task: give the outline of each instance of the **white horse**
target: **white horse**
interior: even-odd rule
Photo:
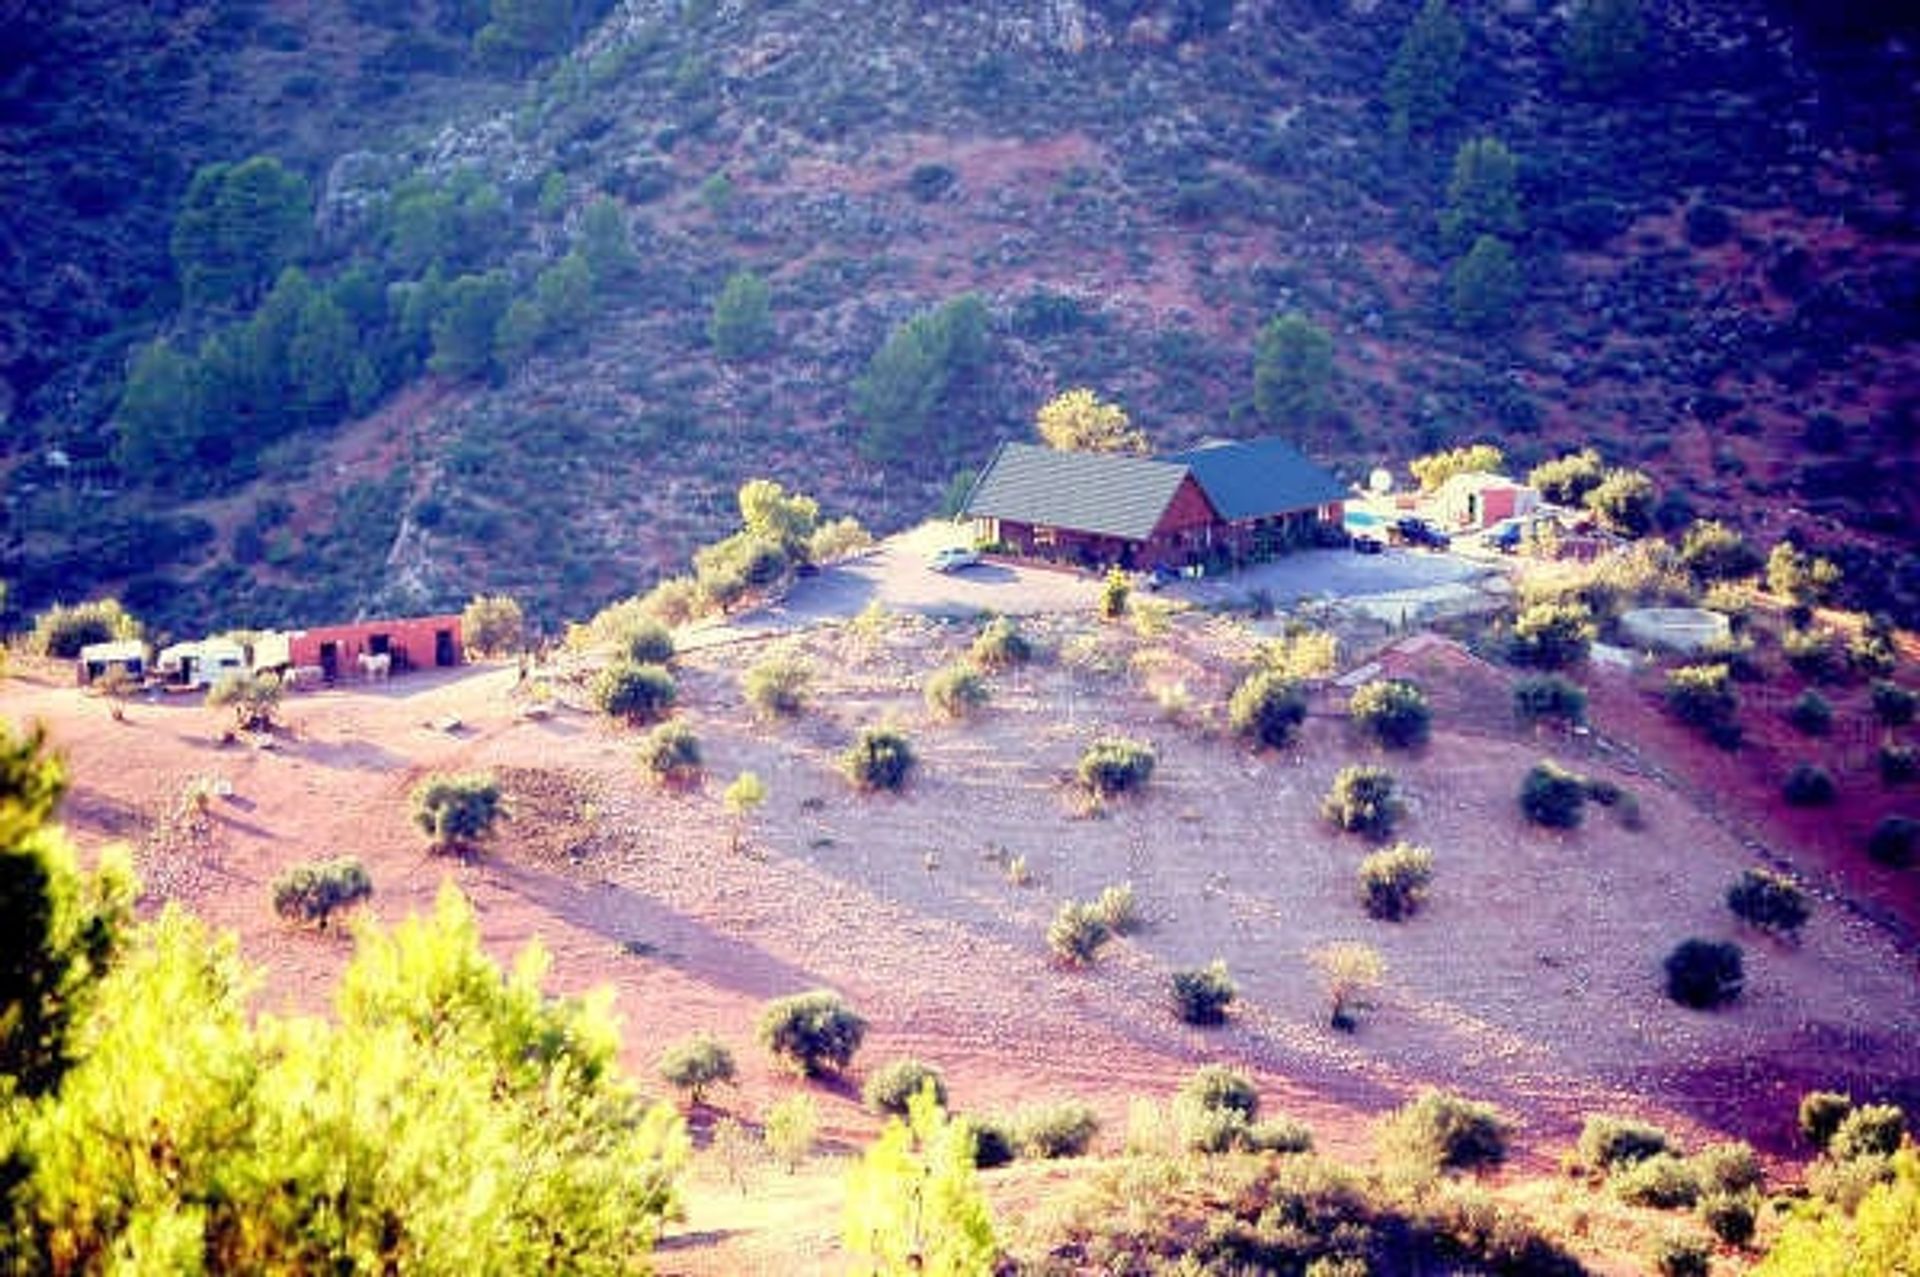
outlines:
[[[358,656],[358,664],[364,678],[374,681],[386,680],[389,676],[391,671],[391,653],[363,653]]]

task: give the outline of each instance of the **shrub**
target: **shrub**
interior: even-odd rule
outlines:
[[[737,1074],[733,1054],[720,1040],[710,1034],[701,1033],[684,1038],[668,1045],[659,1057],[657,1068],[663,1080],[676,1089],[686,1092],[690,1102],[695,1105],[703,1104],[706,1088],[717,1083],[731,1083]]]
[[[1093,905],[1069,901],[1060,907],[1048,928],[1047,941],[1050,951],[1063,962],[1076,966],[1089,965],[1097,956],[1098,950],[1111,936],[1111,930]]]
[[[687,785],[697,780],[702,766],[702,755],[697,737],[691,728],[679,720],[656,725],[640,745],[639,758],[642,769],[662,783],[673,785]]]
[[[477,595],[463,608],[461,631],[466,649],[481,656],[500,656],[519,650],[524,640],[524,616],[521,606],[515,599],[505,595]]]
[[[1140,929],[1142,924],[1134,889],[1130,883],[1111,885],[1103,889],[1091,907],[1097,918],[1115,935],[1129,935]]]
[[[803,1077],[817,1077],[827,1072],[845,1070],[863,1041],[867,1024],[838,994],[822,989],[776,999],[765,1008],[757,1024],[760,1042],[776,1059]]]
[[[1826,682],[1836,680],[1845,668],[1843,651],[1838,636],[1827,630],[1792,629],[1782,633],[1780,640],[1782,652],[1790,668],[1805,678]]]
[[[1877,863],[1894,868],[1910,868],[1920,853],[1920,822],[1903,815],[1888,815],[1878,822],[1868,839],[1867,852],[1870,858]]]
[[[1341,769],[1322,803],[1321,811],[1324,818],[1341,830],[1383,839],[1390,835],[1403,809],[1397,794],[1395,780],[1384,768],[1368,765],[1350,765]]]
[[[755,711],[765,717],[792,716],[803,711],[813,672],[806,661],[794,655],[778,655],[757,663],[746,670],[741,679],[742,692]]]
[[[1431,710],[1425,694],[1413,683],[1403,680],[1375,680],[1365,684],[1355,691],[1350,702],[1350,712],[1355,722],[1388,748],[1409,748],[1423,743],[1430,733]]]
[[[768,1150],[792,1175],[811,1153],[819,1130],[818,1106],[810,1094],[791,1094],[769,1106],[764,1118],[763,1137]]]
[[[873,726],[864,729],[856,740],[841,756],[841,770],[857,788],[868,791],[879,790],[898,791],[903,787],[915,764],[916,760],[907,738],[895,729]]]
[[[1627,1166],[1608,1180],[1613,1191],[1623,1202],[1662,1210],[1693,1206],[1699,1197],[1700,1187],[1697,1175],[1686,1160],[1670,1152],[1660,1152]]]
[[[1799,1132],[1815,1150],[1822,1152],[1827,1150],[1840,1126],[1853,1109],[1851,1097],[1847,1094],[1830,1091],[1815,1091],[1804,1094],[1798,1106],[1797,1121]]]
[[[1261,669],[1248,676],[1233,692],[1228,705],[1229,724],[1234,732],[1260,746],[1277,749],[1289,745],[1306,716],[1308,703],[1298,687],[1275,670]]]
[[[1585,505],[1607,530],[1624,537],[1640,537],[1652,529],[1658,494],[1650,478],[1643,473],[1628,469],[1612,469],[1606,473],[1600,484],[1585,495]]]
[[[1516,717],[1528,724],[1551,719],[1570,724],[1584,722],[1587,705],[1587,694],[1580,686],[1561,676],[1550,674],[1520,679],[1514,686],[1513,701]]]
[[[1144,787],[1154,770],[1157,758],[1150,745],[1127,738],[1103,738],[1091,743],[1079,761],[1077,772],[1080,783],[1090,791],[1105,798]]]
[[[1827,1146],[1827,1153],[1837,1161],[1845,1162],[1877,1157],[1890,1157],[1900,1146],[1906,1127],[1904,1114],[1899,1107],[1892,1105],[1864,1105],[1852,1109],[1840,1122]]]
[[[470,848],[490,835],[496,822],[504,815],[501,789],[491,773],[434,775],[421,782],[411,793],[414,822],[428,835],[432,849],[439,851]]]
[[[648,721],[664,715],[677,700],[677,685],[673,677],[663,666],[619,660],[603,669],[592,684],[591,693],[595,705],[606,715],[636,722]]]
[[[1258,1116],[1259,1102],[1257,1087],[1246,1074],[1224,1065],[1208,1064],[1200,1067],[1182,1083],[1176,1097],[1176,1103],[1204,1110],[1230,1111],[1250,1122]]]
[[[1887,680],[1875,680],[1870,693],[1873,713],[1880,724],[1889,729],[1910,725],[1916,717],[1916,708],[1920,706],[1920,693]]]
[[[29,650],[38,655],[56,659],[72,659],[77,657],[83,647],[96,643],[139,638],[142,628],[137,620],[125,612],[118,600],[104,599],[72,605],[55,605],[37,616],[28,643]]]
[[[1782,796],[1789,805],[1797,807],[1829,806],[1836,800],[1837,792],[1833,779],[1825,769],[1817,765],[1803,762],[1795,765],[1782,783]]]
[[[1653,1245],[1652,1257],[1654,1270],[1658,1277],[1710,1277],[1712,1249],[1703,1239],[1679,1233],[1673,1233],[1657,1238]]]
[[[1076,1100],[1065,1100],[1024,1109],[1017,1115],[1014,1124],[1019,1147],[1024,1157],[1047,1160],[1081,1156],[1088,1150],[1099,1127],[1098,1117],[1090,1106]]]
[[[1109,570],[1103,580],[1097,603],[1098,614],[1105,620],[1116,620],[1125,614],[1131,590],[1129,579],[1123,570],[1116,566]]]
[[[1920,748],[1889,743],[1883,745],[1877,755],[1878,770],[1883,784],[1891,786],[1911,783],[1920,777]]]
[[[971,1117],[966,1120],[972,1136],[974,1164],[977,1169],[990,1169],[1008,1164],[1016,1158],[1017,1142],[1013,1132],[1005,1122],[991,1118]]]
[[[1748,1193],[1717,1192],[1701,1197],[1698,1208],[1701,1219],[1716,1238],[1724,1244],[1738,1248],[1745,1248],[1754,1238],[1757,1221],[1757,1205],[1755,1195]]]
[[[1668,954],[1664,964],[1668,997],[1675,1002],[1694,1009],[1710,1009],[1738,998],[1744,982],[1743,955],[1738,945],[1689,937]]]
[[[1830,733],[1833,721],[1832,705],[1816,691],[1806,690],[1789,706],[1786,716],[1789,723],[1802,734],[1812,736],[1825,736]]]
[[[1528,475],[1528,485],[1537,489],[1551,503],[1566,506],[1579,506],[1589,492],[1601,483],[1604,472],[1600,457],[1592,449],[1568,454],[1535,467]]]
[[[1531,767],[1523,780],[1518,800],[1524,815],[1531,822],[1551,829],[1574,829],[1582,823],[1589,782],[1585,778],[1567,770],[1550,760],[1544,760]]]
[[[1597,632],[1591,612],[1585,604],[1577,601],[1542,601],[1525,608],[1515,620],[1508,643],[1508,657],[1514,664],[1550,670],[1559,670],[1585,661]]]
[[[943,1108],[947,1105],[948,1095],[944,1080],[938,1069],[914,1058],[901,1058],[883,1065],[866,1079],[861,1091],[863,1103],[874,1113],[904,1116],[908,1113],[909,1101],[925,1087],[931,1084],[936,1102]]]
[[[1244,1147],[1250,1152],[1259,1153],[1298,1154],[1311,1152],[1314,1145],[1312,1132],[1305,1124],[1289,1118],[1271,1118],[1251,1124],[1245,1132],[1242,1141]]]
[[[1330,1002],[1329,1021],[1332,1028],[1349,1033],[1357,1027],[1356,1013],[1369,1008],[1368,994],[1381,983],[1386,968],[1384,960],[1374,947],[1354,942],[1333,942],[1312,951],[1309,957],[1322,979]]]
[[[1702,584],[1730,581],[1754,575],[1762,567],[1762,559],[1737,531],[1715,520],[1700,520],[1689,526],[1684,535],[1679,553],[1680,563]]]
[[[1592,1115],[1586,1119],[1577,1143],[1577,1154],[1582,1165],[1610,1174],[1618,1168],[1642,1161],[1657,1154],[1674,1151],[1668,1133],[1656,1126],[1630,1118],[1610,1115]]]
[[[283,694],[283,684],[275,674],[264,672],[233,671],[222,676],[207,692],[205,703],[209,708],[229,708],[233,711],[236,728],[243,731],[271,731]]]
[[[1730,672],[1726,664],[1717,664],[1685,666],[1670,670],[1666,676],[1665,698],[1669,710],[1682,721],[1706,733],[1717,741],[1733,726],[1739,701],[1731,685]]]
[[[1172,993],[1176,1012],[1183,1022],[1199,1026],[1217,1025],[1225,1022],[1227,1009],[1237,996],[1237,990],[1223,960],[1216,959],[1204,967],[1174,972],[1171,979]]]
[[[979,672],[966,665],[955,664],[935,672],[926,683],[924,697],[929,708],[951,719],[963,718],[986,704],[990,698],[987,684]]]
[[[285,920],[311,923],[324,931],[333,913],[359,903],[372,896],[373,888],[370,878],[360,860],[349,856],[296,865],[278,876],[272,886],[272,905],[276,914]]]
[[[666,666],[676,654],[676,646],[670,631],[658,621],[642,620],[617,638],[618,656],[632,664]]]
[[[1027,664],[1033,657],[1032,646],[1009,619],[996,616],[976,637],[969,650],[969,656],[975,664],[986,670],[999,670]]]
[[[1382,1126],[1381,1141],[1386,1151],[1423,1169],[1458,1170],[1495,1166],[1505,1160],[1507,1123],[1493,1106],[1430,1088],[1390,1115]]]
[[[1742,1140],[1708,1145],[1688,1159],[1703,1193],[1741,1193],[1758,1189],[1764,1182],[1764,1170],[1753,1148]]]
[[[1726,892],[1726,903],[1735,916],[1757,928],[1789,936],[1795,935],[1810,916],[1810,908],[1805,892],[1787,876],[1767,870],[1750,868],[1743,871]]]
[[[1379,920],[1398,921],[1411,916],[1423,903],[1432,875],[1432,853],[1427,849],[1400,842],[1391,848],[1372,853],[1362,860],[1358,872],[1361,899],[1368,915]]]

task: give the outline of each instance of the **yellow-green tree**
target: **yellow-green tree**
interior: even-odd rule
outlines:
[[[1827,1274],[1920,1274],[1920,1154],[1910,1142],[1893,1157],[1891,1178],[1870,1188],[1851,1217],[1831,1204],[1809,1203],[1788,1221],[1769,1253],[1754,1271],[1757,1277],[1823,1277]]]
[[[1125,410],[1117,404],[1103,401],[1089,388],[1074,388],[1060,394],[1040,408],[1036,417],[1036,428],[1042,440],[1050,447],[1065,451],[1144,453],[1148,451],[1148,442],[1143,432],[1132,424]]]
[[[991,1271],[999,1252],[991,1214],[977,1183],[974,1162],[974,1135],[971,1126],[942,1112],[930,1081],[910,1100],[907,1120],[892,1118],[849,1175],[842,1238],[858,1273],[891,1275],[908,1273],[960,1277]]]
[[[1410,463],[1409,469],[1424,491],[1430,492],[1438,489],[1456,475],[1472,473],[1499,473],[1504,464],[1504,453],[1494,445],[1482,443],[1454,448],[1418,457]]]

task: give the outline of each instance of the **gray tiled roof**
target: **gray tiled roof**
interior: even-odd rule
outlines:
[[[1247,441],[1211,444],[1160,458],[1166,462],[1189,467],[1217,511],[1227,520],[1241,520],[1314,508],[1344,499],[1348,494],[1337,479],[1279,438],[1261,438]]]
[[[1060,451],[1032,444],[1009,442],[1001,445],[971,490],[963,513],[971,517],[1003,519],[1135,540],[1149,539],[1188,471],[1187,465],[1124,455]]]

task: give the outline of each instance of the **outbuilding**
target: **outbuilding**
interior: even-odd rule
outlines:
[[[187,688],[210,687],[229,675],[245,672],[248,666],[246,649],[238,642],[221,638],[209,638],[200,640],[173,644],[161,650],[156,661],[156,671],[168,684]]]
[[[414,669],[457,666],[464,660],[460,617],[457,613],[422,617],[375,620],[292,631],[286,635],[289,666],[318,668],[327,682],[380,670],[397,674]]]
[[[77,685],[87,686],[114,671],[137,683],[146,677],[150,656],[149,647],[141,640],[117,640],[86,645],[81,648],[75,664]]]
[[[1508,477],[1486,472],[1470,472],[1454,475],[1445,481],[1432,499],[1442,526],[1455,530],[1478,530],[1491,527],[1503,520],[1528,514],[1541,504],[1538,490]]]

